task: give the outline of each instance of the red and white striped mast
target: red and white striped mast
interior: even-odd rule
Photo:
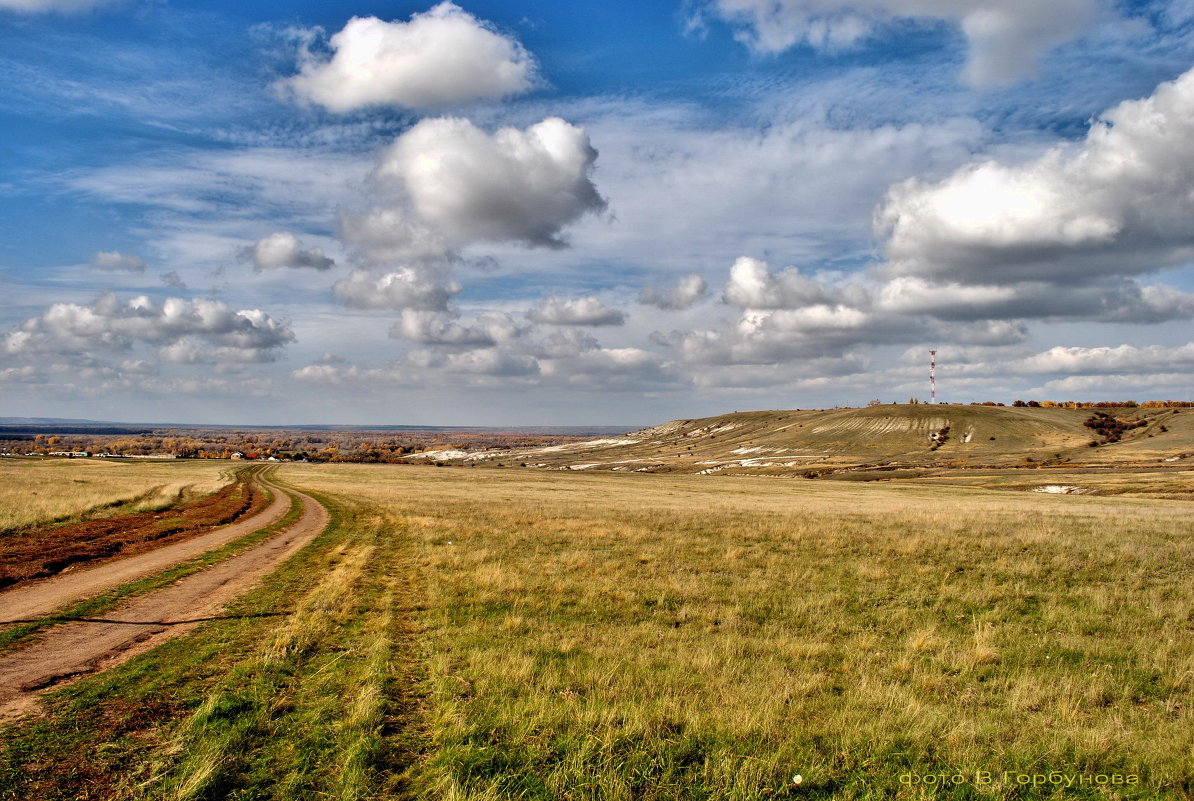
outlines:
[[[936,404],[935,363],[936,349],[932,349],[929,351],[930,355],[930,404]]]

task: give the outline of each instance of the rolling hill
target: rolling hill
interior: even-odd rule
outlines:
[[[738,412],[707,418],[677,420],[621,436],[525,450],[433,451],[411,457],[412,461],[553,469],[659,472],[803,474],[850,469],[891,469],[897,467],[991,467],[1031,464],[1109,465],[1166,463],[1194,458],[1194,409],[1107,409],[1112,417],[1138,426],[1121,432],[1119,441],[1106,442],[1104,434],[1085,425],[1096,411],[1088,409],[998,407],[943,404],[894,405],[820,410]]]

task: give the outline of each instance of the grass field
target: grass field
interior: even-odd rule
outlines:
[[[177,501],[181,491],[197,495],[213,492],[233,479],[227,462],[217,461],[164,460],[160,461],[40,458],[36,459],[0,458],[0,532],[51,522],[74,519],[80,516],[161,508]]]
[[[326,499],[336,516],[330,532],[233,610],[234,616],[54,696],[49,715],[4,733],[0,791],[7,798],[877,799],[1194,798],[1194,527],[1188,501],[1117,496],[1057,495],[917,482],[854,483],[716,476],[661,476],[298,464],[282,466],[279,477]]]

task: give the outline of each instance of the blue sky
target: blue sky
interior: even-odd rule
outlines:
[[[233,423],[641,424],[737,409],[815,407],[926,395],[927,348],[938,347],[940,396],[951,401],[1192,397],[1194,378],[1194,1],[1114,3],[1103,0],[679,0],[668,2],[285,3],[191,3],[142,0],[0,0],[0,414]]]

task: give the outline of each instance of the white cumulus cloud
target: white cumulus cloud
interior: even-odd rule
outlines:
[[[403,267],[376,277],[365,270],[356,270],[333,285],[333,294],[347,305],[367,309],[412,309],[445,312],[450,299],[461,291],[460,285],[454,282],[445,282],[432,270]]]
[[[334,112],[343,113],[370,106],[390,106],[421,109],[484,99],[497,99],[526,92],[538,82],[535,60],[517,40],[505,35],[450,2],[443,2],[425,12],[413,14],[408,22],[389,22],[373,17],[354,17],[330,39],[331,58],[325,58],[305,48],[300,55],[300,72],[281,84],[300,100],[319,104]]]
[[[235,310],[218,301],[204,299],[191,301],[169,297],[159,305],[144,295],[123,301],[109,292],[88,306],[71,303],[55,303],[41,316],[29,319],[3,338],[3,350],[14,357],[54,354],[86,360],[97,350],[123,351],[139,344],[158,346],[164,360],[181,362],[212,361],[258,362],[274,360],[282,347],[294,341],[295,336],[289,325],[258,309]]]
[[[456,248],[478,241],[500,242],[510,241],[532,246],[563,247],[562,228],[587,212],[602,210],[606,205],[589,176],[597,155],[584,130],[557,118],[548,118],[525,129],[503,128],[490,135],[465,118],[436,118],[422,121],[399,137],[384,153],[374,176],[379,185],[395,189],[407,199],[413,223],[394,216],[388,229],[416,240],[422,237],[421,226],[439,236],[447,247]]]
[[[741,308],[760,309],[789,309],[824,303],[829,300],[828,292],[822,284],[799,274],[798,269],[790,268],[779,274],[771,273],[768,263],[746,256],[737,259],[730,269],[730,276],[723,293],[725,303]]]
[[[307,268],[324,271],[336,265],[334,260],[326,256],[320,248],[303,249],[301,243],[295,235],[288,232],[275,232],[263,238],[251,246],[243,248],[239,254],[240,261],[252,263],[256,271],[284,268]]]
[[[450,312],[409,309],[404,309],[400,321],[391,328],[391,336],[429,345],[443,345],[477,347],[487,347],[508,341],[520,335],[524,331],[509,315],[498,313],[481,314],[473,323],[462,323]]]
[[[625,322],[625,314],[618,310],[605,306],[598,298],[590,296],[563,300],[551,295],[527,313],[527,318],[535,322],[556,325],[581,325],[598,326],[621,325]]]
[[[968,165],[938,183],[911,179],[893,187],[875,219],[879,230],[886,235],[887,273],[992,286],[1033,280],[1076,284],[1095,276],[1118,276],[1145,273],[1194,259],[1194,121],[1194,74],[1193,70],[1160,87],[1148,98],[1125,102],[1105,113],[1077,148],[1056,147],[1034,161],[1016,165],[987,161]]]

